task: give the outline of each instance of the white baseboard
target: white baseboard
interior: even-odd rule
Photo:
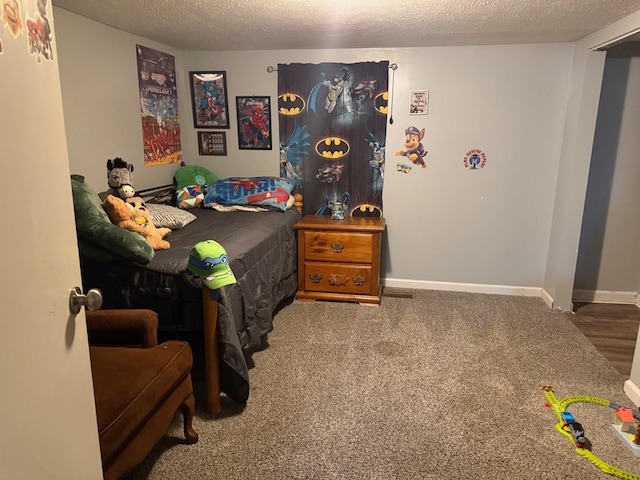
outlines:
[[[554,300],[552,296],[543,288],[541,292],[541,297],[545,303],[549,308],[553,308],[553,304]]]
[[[632,401],[634,405],[640,405],[640,389],[631,379],[627,379],[624,384],[624,391],[628,398]]]
[[[592,290],[583,290],[577,289],[573,291],[573,300],[579,302],[607,303],[630,304],[638,304],[638,292],[622,291]]]
[[[538,287],[528,287],[465,283],[449,282],[439,282],[415,280],[401,279],[385,278],[383,284],[388,287],[430,290],[452,291],[463,292],[493,294],[518,296],[537,297],[542,297],[542,288]]]
[[[541,298],[549,308],[553,308],[554,299],[544,288],[486,284],[480,284],[449,282],[440,282],[417,280],[385,278],[383,284],[388,287],[430,290],[436,290],[505,295],[536,297]],[[591,290],[573,290],[573,302],[617,303],[622,304],[634,304],[640,307],[640,296],[638,292]]]

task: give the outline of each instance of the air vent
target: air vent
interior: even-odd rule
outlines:
[[[387,297],[403,298],[414,299],[414,293],[411,289],[393,288],[386,288],[386,286],[383,290],[382,296]]]

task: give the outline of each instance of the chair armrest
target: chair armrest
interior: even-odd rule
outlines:
[[[157,334],[158,320],[157,315],[154,311],[143,309],[114,309],[110,310],[86,311],[86,317],[89,340],[90,345],[102,345],[137,346],[147,348],[157,346]]]

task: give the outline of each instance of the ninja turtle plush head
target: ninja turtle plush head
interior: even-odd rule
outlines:
[[[227,285],[236,283],[236,279],[229,265],[229,259],[225,250],[219,243],[212,240],[207,240],[198,243],[193,247],[190,254],[188,266],[184,273],[185,280],[192,285],[201,288],[205,286],[212,290],[215,290]]]

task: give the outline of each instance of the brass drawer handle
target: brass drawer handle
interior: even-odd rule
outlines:
[[[335,242],[337,243],[332,243],[331,246],[333,251],[338,254],[342,252],[345,246],[345,245],[339,242]]]
[[[309,277],[312,283],[317,284],[321,282],[322,276],[321,274],[313,273],[309,275]]]
[[[349,279],[346,275],[338,274],[330,274],[329,280],[329,284],[332,286],[337,286],[335,287],[343,286],[347,284]]]
[[[359,276],[354,276],[353,279],[354,284],[357,286],[361,286],[365,283],[366,279],[365,277]]]

